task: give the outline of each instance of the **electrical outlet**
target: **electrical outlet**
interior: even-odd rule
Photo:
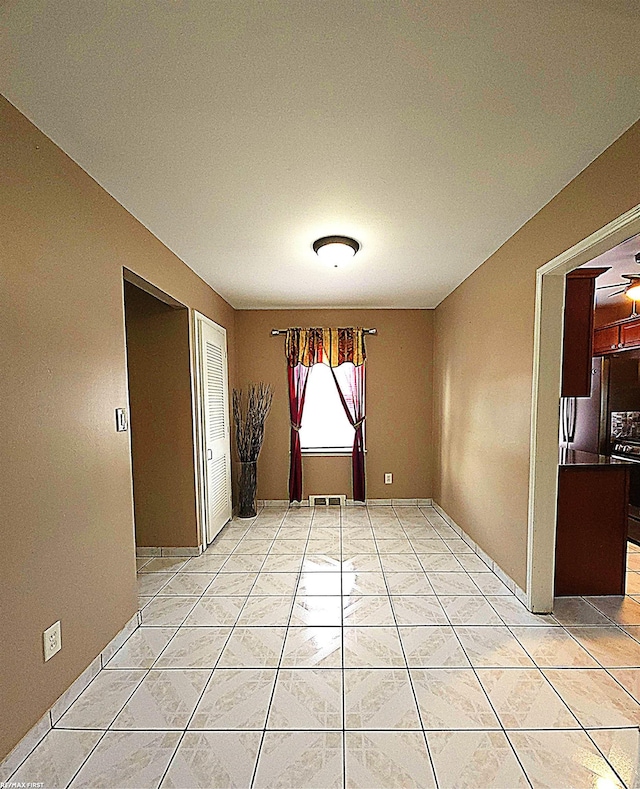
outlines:
[[[61,648],[61,625],[60,621],[58,621],[44,631],[43,637],[44,651],[44,658],[45,662],[52,658]]]
[[[393,474],[391,473],[385,473],[384,478],[384,483],[387,484],[392,484],[393,482]]]

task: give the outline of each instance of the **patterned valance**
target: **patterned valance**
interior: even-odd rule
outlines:
[[[346,362],[350,362],[357,366],[364,364],[366,356],[363,328],[288,328],[286,337],[285,350],[289,366],[294,367],[300,364],[310,367],[317,363],[324,363],[331,367],[336,367]]]

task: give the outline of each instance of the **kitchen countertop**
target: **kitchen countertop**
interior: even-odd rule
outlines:
[[[599,467],[606,466],[633,465],[633,462],[621,459],[613,458],[609,456],[596,454],[579,450],[575,450],[564,447],[560,447],[559,463],[560,467],[577,466],[588,466]]]

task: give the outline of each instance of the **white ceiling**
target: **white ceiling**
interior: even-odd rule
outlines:
[[[640,116],[640,14],[637,0],[294,0],[89,0],[4,0],[0,5],[0,90],[159,238],[236,307],[344,306],[375,307],[433,307]],[[324,268],[310,248],[314,239],[327,234],[352,234],[363,246],[350,265],[340,269]]]

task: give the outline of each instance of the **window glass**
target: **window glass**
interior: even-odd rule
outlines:
[[[327,365],[320,363],[312,367],[308,377],[302,421],[300,433],[302,451],[351,451],[354,438],[354,430],[345,414],[331,370]]]

